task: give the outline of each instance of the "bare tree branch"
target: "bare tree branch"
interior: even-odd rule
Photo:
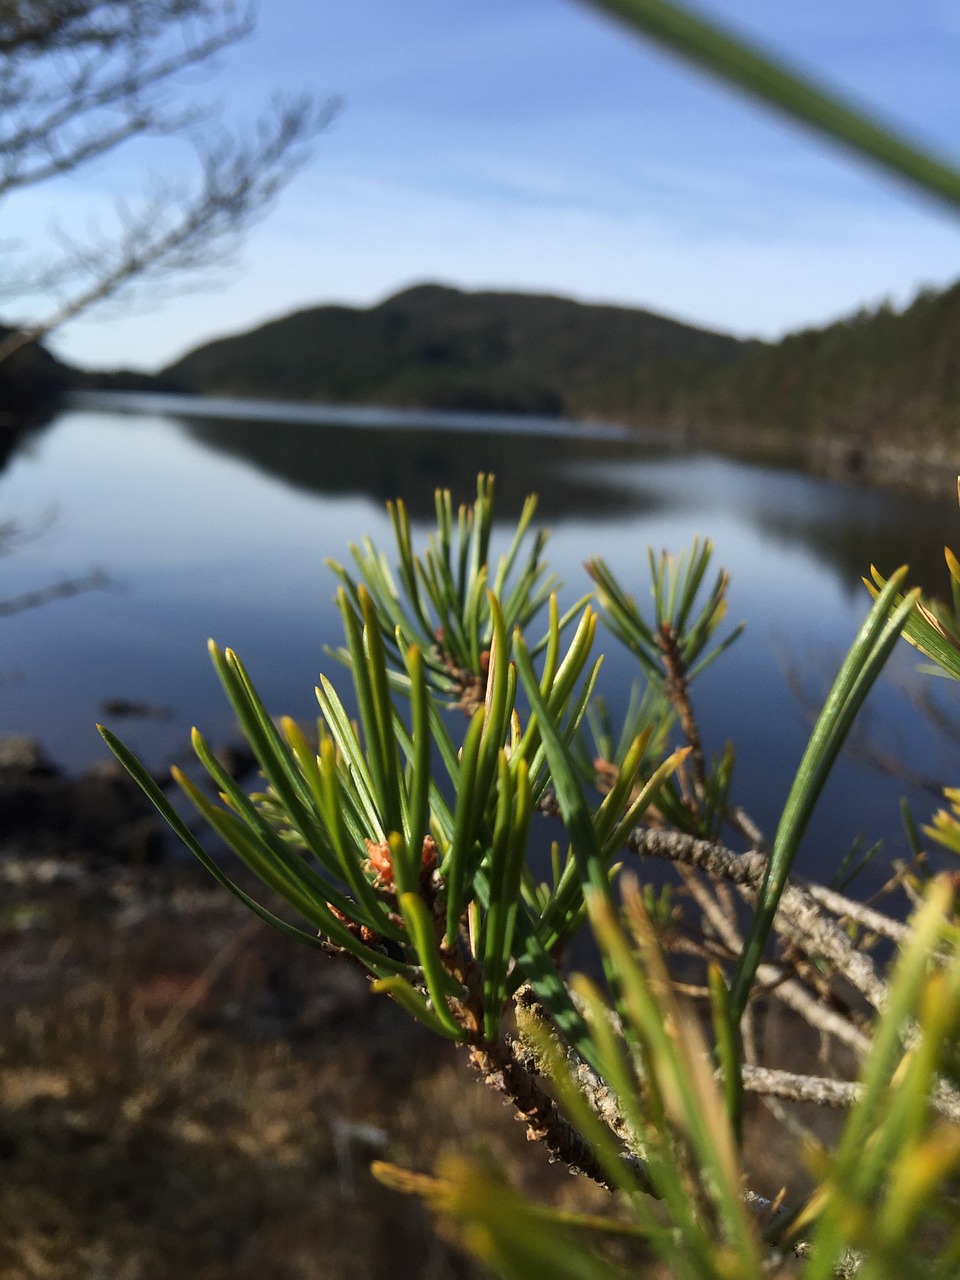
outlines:
[[[255,12],[247,0],[66,0],[56,4],[29,0],[0,6],[0,199],[72,172],[142,136],[192,136],[196,160],[194,181],[149,178],[139,203],[117,205],[115,227],[89,230],[85,239],[55,231],[61,248],[39,268],[8,264],[3,294],[21,298],[46,293],[55,299],[46,312],[23,321],[0,342],[0,362],[94,306],[183,275],[208,272],[230,260],[242,233],[269,205],[309,156],[311,143],[334,115],[337,104],[304,94],[277,99],[251,130],[233,135],[217,124],[211,105],[183,98],[183,73],[210,66],[214,57],[253,31]]]
[[[823,957],[859,991],[874,1008],[883,1009],[886,1000],[887,989],[869,956],[852,944],[848,936],[833,922],[825,919],[819,907],[807,890],[796,883],[790,883],[781,897],[775,922],[776,931],[810,956]],[[761,885],[768,864],[764,855],[754,852],[738,854],[710,841],[697,840],[682,833],[639,829],[632,836],[629,844],[637,853],[661,857],[671,861],[699,867],[712,875],[731,881],[752,895]],[[849,899],[842,899],[845,915],[856,906]]]
[[[0,102],[6,110],[0,120],[0,195],[73,170],[143,132],[166,134],[181,131],[196,114],[176,102],[176,79],[184,70],[208,63],[219,52],[252,33],[254,12],[248,7],[240,14],[232,4],[212,4],[204,0],[111,0],[77,0],[66,6],[27,6],[41,11],[0,29]]]
[[[811,1076],[775,1069],[742,1064],[743,1086],[749,1092],[834,1108],[848,1108],[857,1104],[863,1095],[863,1086],[857,1082],[840,1081],[820,1076]],[[960,1121],[960,1106],[957,1099],[937,1092],[930,1101],[933,1108],[956,1124]]]
[[[854,945],[841,928],[824,918],[814,895],[805,887],[792,883],[783,892],[774,922],[776,931],[811,958],[826,960],[833,974],[842,976],[876,1010],[883,1011],[887,1002],[888,988],[869,956]],[[682,865],[699,867],[709,874],[733,882],[750,898],[759,889],[766,868],[766,857],[754,852],[738,854],[710,841],[696,839],[683,833],[638,828],[627,843],[639,854],[658,856]],[[960,1090],[941,1078],[934,1089],[933,1105],[944,1114],[960,1118]],[[918,1043],[919,1033],[915,1023],[906,1022],[901,1029],[901,1039],[907,1049]],[[838,898],[843,915],[849,915],[856,904],[828,890],[820,890],[821,896],[835,905]]]

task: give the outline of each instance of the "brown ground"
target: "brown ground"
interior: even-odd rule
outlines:
[[[375,1157],[430,1171],[439,1152],[484,1149],[538,1197],[599,1212],[609,1205],[606,1192],[549,1164],[494,1094],[474,1082],[457,1051],[436,1041],[383,997],[374,996],[356,970],[290,942],[252,919],[226,894],[190,868],[103,869],[93,874],[55,863],[0,863],[0,1018],[0,1277],[4,1280],[161,1280],[182,1274],[193,1280],[368,1280],[381,1277],[468,1280],[486,1274],[437,1236],[418,1201],[382,1189],[367,1172]],[[757,1191],[775,1193],[788,1166],[788,1144],[762,1119],[747,1148]]]
[[[82,881],[0,883],[0,1276],[5,1280],[161,1280],[180,1275],[202,1280],[367,1280],[390,1276],[445,1280],[486,1275],[436,1236],[419,1202],[382,1189],[367,1172],[374,1157],[429,1171],[441,1149],[468,1150],[478,1142],[541,1195],[603,1206],[606,1194],[550,1165],[492,1093],[472,1081],[455,1050],[438,1043],[348,967],[288,941],[247,916],[225,893],[187,871],[109,870]]]
[[[386,998],[372,994],[360,972],[282,937],[254,919],[197,867],[160,861],[157,827],[128,783],[109,770],[70,780],[24,753],[25,741],[0,762],[0,1280],[344,1280],[471,1280],[485,1273],[437,1236],[420,1202],[383,1189],[368,1173],[373,1158],[429,1172],[442,1151],[485,1151],[519,1184],[543,1200],[597,1212],[610,1208],[607,1193],[551,1164],[497,1097],[472,1079],[462,1054],[431,1037]],[[793,1199],[803,1187],[788,1138],[755,1107],[745,1151],[753,1189],[772,1197],[786,1180]],[[763,1029],[770,1065],[813,1068],[816,1043],[773,1008]],[[134,865],[103,857],[107,831]],[[632,1270],[652,1280],[657,1271],[646,1263]]]

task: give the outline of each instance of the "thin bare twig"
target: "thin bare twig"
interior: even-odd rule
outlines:
[[[37,608],[56,600],[72,597],[84,592],[105,589],[109,584],[109,579],[103,571],[96,570],[84,577],[69,579],[7,599],[0,599],[0,617],[13,615],[33,608]]]
[[[757,982],[760,989],[768,991],[799,1015],[813,1028],[823,1034],[833,1037],[864,1057],[870,1046],[869,1038],[840,1013],[826,1005],[814,995],[784,966],[764,963],[758,967]],[[680,869],[687,886],[732,959],[742,952],[743,940],[730,910],[715,900],[707,889],[696,878],[692,870],[688,867]],[[724,887],[721,881],[714,887],[718,891]]]
[[[804,882],[804,889],[818,904],[840,919],[846,919],[854,922],[871,932],[895,942],[901,944],[910,937],[910,926],[894,920],[888,916],[822,885]]]
[[[861,1058],[865,1057],[871,1046],[870,1038],[843,1015],[827,1006],[798,980],[786,975],[789,971],[773,964],[762,964],[757,970],[757,979],[761,986],[766,987],[779,1001],[798,1014],[814,1028],[824,1034],[831,1036],[854,1051]]]
[[[886,1001],[887,989],[870,958],[852,944],[846,934],[830,921],[825,920],[817,904],[804,889],[795,884],[789,884],[781,897],[774,926],[777,931],[806,954],[824,958],[862,994],[875,1009],[882,1010]],[[730,880],[752,897],[759,888],[766,870],[767,858],[756,852],[738,854],[711,841],[693,838],[683,833],[639,828],[629,837],[628,846],[642,856],[655,856],[680,864],[699,867],[711,875]]]
[[[886,1007],[888,986],[879,976],[871,959],[857,948],[836,924],[824,919],[817,902],[805,887],[788,884],[780,900],[774,926],[780,935],[811,957],[824,959],[880,1013]],[[658,856],[678,864],[698,867],[710,874],[725,878],[735,883],[748,898],[752,898],[762,881],[767,859],[755,852],[738,854],[708,840],[698,840],[683,833],[639,828],[629,837],[628,846],[643,856]],[[941,1113],[960,1118],[960,1092],[946,1080],[939,1080],[934,1091],[933,1104]],[[909,1021],[901,1030],[901,1041],[908,1049],[918,1042],[919,1033],[915,1023]],[[844,908],[856,905],[843,898]]]

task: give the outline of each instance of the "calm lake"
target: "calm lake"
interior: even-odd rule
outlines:
[[[17,525],[0,564],[0,601],[100,570],[105,586],[3,616],[0,655],[0,731],[36,735],[54,760],[74,770],[92,765],[107,754],[93,726],[112,699],[148,704],[164,715],[107,722],[155,767],[180,755],[195,722],[215,744],[233,736],[231,717],[205,653],[208,636],[239,651],[272,711],[308,720],[316,713],[312,690],[322,668],[343,688],[346,675],[323,651],[341,638],[327,556],[348,560],[348,544],[367,534],[390,552],[385,499],[403,495],[423,537],[431,521],[434,487],[448,484],[458,499],[471,499],[478,470],[496,472],[502,539],[528,491],[540,493],[540,521],[553,531],[547,551],[570,602],[588,588],[581,562],[589,555],[602,555],[638,599],[648,598],[646,548],[680,550],[698,533],[714,540],[717,562],[732,573],[729,622],[746,621],[746,633],[693,690],[708,753],[733,738],[738,752],[734,796],[771,835],[817,707],[870,602],[860,580],[873,560],[885,573],[906,560],[927,590],[946,591],[942,545],[960,546],[960,516],[953,502],[870,491],[702,452],[682,454],[622,432],[550,421],[306,408],[138,395],[90,395],[22,442],[0,475],[0,519]],[[937,802],[917,785],[850,756],[838,767],[806,841],[799,870],[825,879],[858,834],[886,840],[885,852],[868,877],[874,882],[903,850],[898,801],[906,794],[924,821]],[[861,722],[873,748],[922,776],[960,784],[960,753],[914,706],[918,692],[960,726],[953,687],[916,677],[916,653],[903,644]],[[601,682],[609,700],[626,699],[634,671],[611,640]]]

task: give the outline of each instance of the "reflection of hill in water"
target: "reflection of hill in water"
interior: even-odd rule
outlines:
[[[540,494],[540,517],[555,524],[569,519],[592,523],[673,512],[703,493],[693,457],[680,499],[674,484],[663,484],[664,476],[645,476],[641,461],[664,459],[663,446],[642,447],[635,441],[531,433],[453,429],[448,430],[233,420],[182,415],[176,421],[194,439],[208,447],[248,461],[260,471],[308,492],[362,496],[379,503],[402,495],[414,520],[433,520],[433,492],[438,485],[450,487],[457,500],[471,500],[480,470],[496,474],[498,519],[514,521],[528,492]],[[911,565],[910,581],[940,596],[948,589],[938,539],[931,539],[930,529],[960,527],[952,505],[920,497],[833,484],[815,478],[764,468],[763,483],[744,486],[737,512],[763,535],[785,545],[801,545],[848,590],[861,592],[860,578],[873,562],[886,573],[905,561]],[[709,522],[709,502],[702,518]]]
[[[563,423],[520,418],[471,421],[448,416],[421,424],[412,414],[354,408],[325,411],[316,406],[205,402],[188,396],[100,394],[83,398],[80,408],[163,417],[203,447],[246,462],[262,474],[312,494],[359,497],[378,504],[402,495],[414,519],[432,523],[434,488],[449,485],[458,501],[473,499],[478,471],[496,474],[499,520],[514,521],[528,492],[540,494],[540,516],[549,523],[609,524],[652,516],[691,518],[690,528],[716,538],[728,516],[758,532],[762,545],[801,548],[850,593],[861,594],[860,578],[873,562],[886,574],[904,561],[911,566],[910,581],[939,596],[949,588],[941,551],[944,541],[960,550],[960,519],[952,502],[835,483],[784,468],[706,454],[689,455],[666,441],[565,427]]]
[[[15,455],[29,453],[35,442],[39,440],[55,423],[58,413],[58,406],[49,406],[34,415],[29,422],[17,420],[7,425],[0,423],[0,474]]]
[[[815,482],[806,487],[803,502],[772,504],[757,508],[754,519],[759,532],[781,544],[802,546],[855,593],[862,593],[861,578],[873,563],[887,576],[898,566],[905,563],[910,566],[909,585],[919,585],[935,596],[944,597],[949,591],[949,582],[938,535],[931,538],[931,530],[943,530],[943,540],[950,544],[953,528],[960,529],[953,503],[922,497]],[[953,541],[960,549],[960,533]]]
[[[618,482],[610,465],[591,473],[590,464],[639,457],[635,442],[537,434],[429,429],[256,422],[177,415],[176,420],[191,438],[208,447],[248,461],[260,471],[301,489],[320,494],[359,495],[380,502],[402,495],[414,519],[432,519],[437,486],[449,487],[459,501],[474,496],[477,473],[484,470],[496,474],[498,518],[515,520],[528,493],[540,494],[540,513],[548,519],[602,520],[656,511],[662,504],[653,492]]]

